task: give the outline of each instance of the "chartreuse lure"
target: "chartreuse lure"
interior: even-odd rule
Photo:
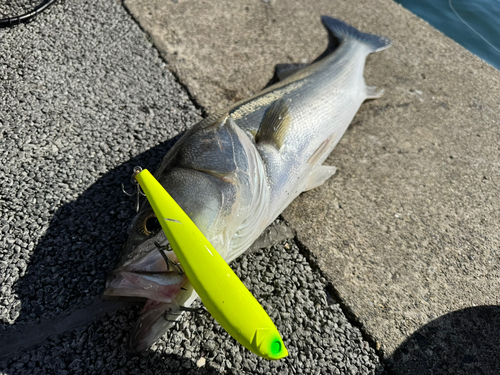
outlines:
[[[264,358],[276,360],[287,356],[288,352],[276,327],[263,308],[193,222],[148,170],[144,170],[135,176],[151,205],[172,248],[192,285],[200,297],[203,303],[214,318],[229,334],[245,347],[254,353]]]

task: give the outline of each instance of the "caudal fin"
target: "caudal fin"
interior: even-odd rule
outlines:
[[[328,50],[334,50],[338,44],[347,39],[350,38],[354,39],[368,46],[370,50],[370,53],[377,52],[387,48],[391,45],[391,41],[387,37],[370,34],[361,32],[349,25],[341,21],[328,16],[322,16],[321,19],[323,24],[329,33],[330,41]]]

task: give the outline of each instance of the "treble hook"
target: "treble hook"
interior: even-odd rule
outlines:
[[[184,274],[184,272],[182,269],[179,264],[175,263],[167,257],[167,255],[163,252],[168,248],[165,246],[160,245],[156,240],[154,243],[161,255],[165,261],[167,266],[167,270],[170,270],[170,266],[175,271],[181,276],[185,275]]]
[[[145,194],[143,193],[139,184],[134,177],[142,171],[142,168],[138,166],[135,166],[133,172],[131,179],[132,183],[136,188],[136,192],[134,193],[130,193],[126,191],[123,182],[122,185],[122,190],[127,196],[132,197],[135,195],[137,196],[136,207],[136,212],[139,212],[140,204],[140,195],[145,196]]]
[[[180,305],[179,307],[181,311],[194,313],[197,314],[203,314],[207,312],[203,306],[201,307],[195,308],[187,307]]]
[[[163,314],[163,318],[168,321],[173,323],[177,320],[172,320],[168,319],[169,315],[178,316],[182,315],[182,313],[186,312],[190,312],[196,314],[204,314],[208,311],[204,309],[204,307],[193,308],[180,305],[178,307],[180,311],[181,312],[175,312],[173,308],[170,307],[165,310]]]

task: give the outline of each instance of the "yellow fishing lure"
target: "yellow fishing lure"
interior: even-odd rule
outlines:
[[[200,297],[204,305],[218,323],[234,338],[241,344],[254,353],[264,358],[276,360],[287,356],[288,352],[276,327],[263,308],[193,222],[148,170],[144,170],[135,176],[151,205],[172,248],[192,285]]]

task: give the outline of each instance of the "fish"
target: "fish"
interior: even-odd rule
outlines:
[[[277,82],[252,97],[234,104],[225,110],[208,116],[188,130],[166,154],[154,176],[191,219],[228,264],[246,251],[262,233],[299,194],[320,186],[336,172],[335,167],[323,164],[343,135],[363,102],[368,99],[379,98],[383,93],[382,89],[366,85],[363,74],[367,55],[390,47],[391,42],[387,37],[364,33],[341,21],[327,16],[322,16],[321,20],[329,35],[329,43],[325,52],[309,65],[288,66],[276,72]],[[145,199],[130,226],[119,263],[108,279],[104,295],[110,297],[139,297],[147,299],[142,312],[129,337],[129,347],[134,352],[144,351],[166,333],[180,316],[198,297],[182,270],[149,203]]]

